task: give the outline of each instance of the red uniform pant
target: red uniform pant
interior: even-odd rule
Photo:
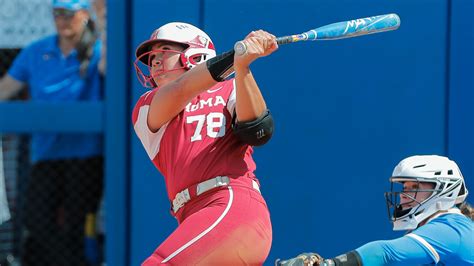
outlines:
[[[259,192],[250,186],[248,182],[243,182],[242,177],[231,181],[230,185],[209,191],[186,203],[176,214],[179,224],[178,228],[160,245],[148,259],[143,262],[142,266],[167,265],[262,265],[269,253],[272,239],[272,229],[267,205]]]

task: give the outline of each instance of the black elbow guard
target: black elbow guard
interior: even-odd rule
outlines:
[[[216,56],[206,61],[206,65],[210,73],[214,80],[220,82],[224,80],[233,73],[234,54],[234,50],[229,51]]]
[[[269,110],[266,110],[264,114],[258,118],[252,121],[246,122],[239,122],[233,123],[233,132],[238,139],[247,144],[254,146],[259,146],[263,145],[269,141],[273,133],[274,127],[273,119],[271,115]]]

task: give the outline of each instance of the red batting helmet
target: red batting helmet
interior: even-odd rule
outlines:
[[[190,69],[198,64],[216,56],[216,52],[213,42],[207,34],[198,28],[190,24],[181,22],[173,22],[164,25],[154,31],[148,40],[139,45],[136,51],[136,55],[135,66],[137,73],[139,79],[145,87],[157,87],[150,74],[145,76],[139,66],[139,62],[147,66],[149,74],[150,67],[149,56],[152,51],[151,47],[159,42],[169,42],[181,44],[186,48],[181,53],[180,59],[184,69]]]

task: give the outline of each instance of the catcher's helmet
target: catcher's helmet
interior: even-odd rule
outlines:
[[[159,42],[168,42],[180,44],[184,46],[184,50],[180,54],[180,59],[184,69],[190,69],[198,64],[216,56],[215,46],[209,36],[205,32],[190,24],[181,22],[172,22],[162,26],[154,31],[148,40],[139,45],[136,51],[135,67],[139,79],[145,87],[156,87],[156,85],[149,74],[144,74],[139,65],[140,62],[148,67],[148,73],[150,65],[149,56],[153,51],[151,50],[152,46]]]
[[[390,179],[391,185],[391,192],[386,192],[385,194],[389,216],[393,223],[393,230],[409,230],[416,229],[418,224],[440,210],[447,210],[462,202],[466,199],[468,192],[461,172],[457,164],[446,157],[433,155],[426,155],[422,156],[412,156],[404,159],[395,167]],[[414,182],[429,183],[433,184],[433,189],[427,190],[413,190],[409,191],[403,190],[403,183],[409,181]],[[416,204],[413,208],[404,209],[400,201],[400,195],[410,198]],[[416,200],[416,192],[432,192],[428,197],[420,202]],[[400,191],[394,191],[397,184],[401,184]]]

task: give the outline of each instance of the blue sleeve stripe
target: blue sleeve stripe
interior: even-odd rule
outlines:
[[[411,233],[409,234],[405,235],[415,240],[421,244],[429,250],[431,256],[435,261],[435,263],[438,263],[440,261],[440,257],[436,250],[424,239],[416,234]]]

